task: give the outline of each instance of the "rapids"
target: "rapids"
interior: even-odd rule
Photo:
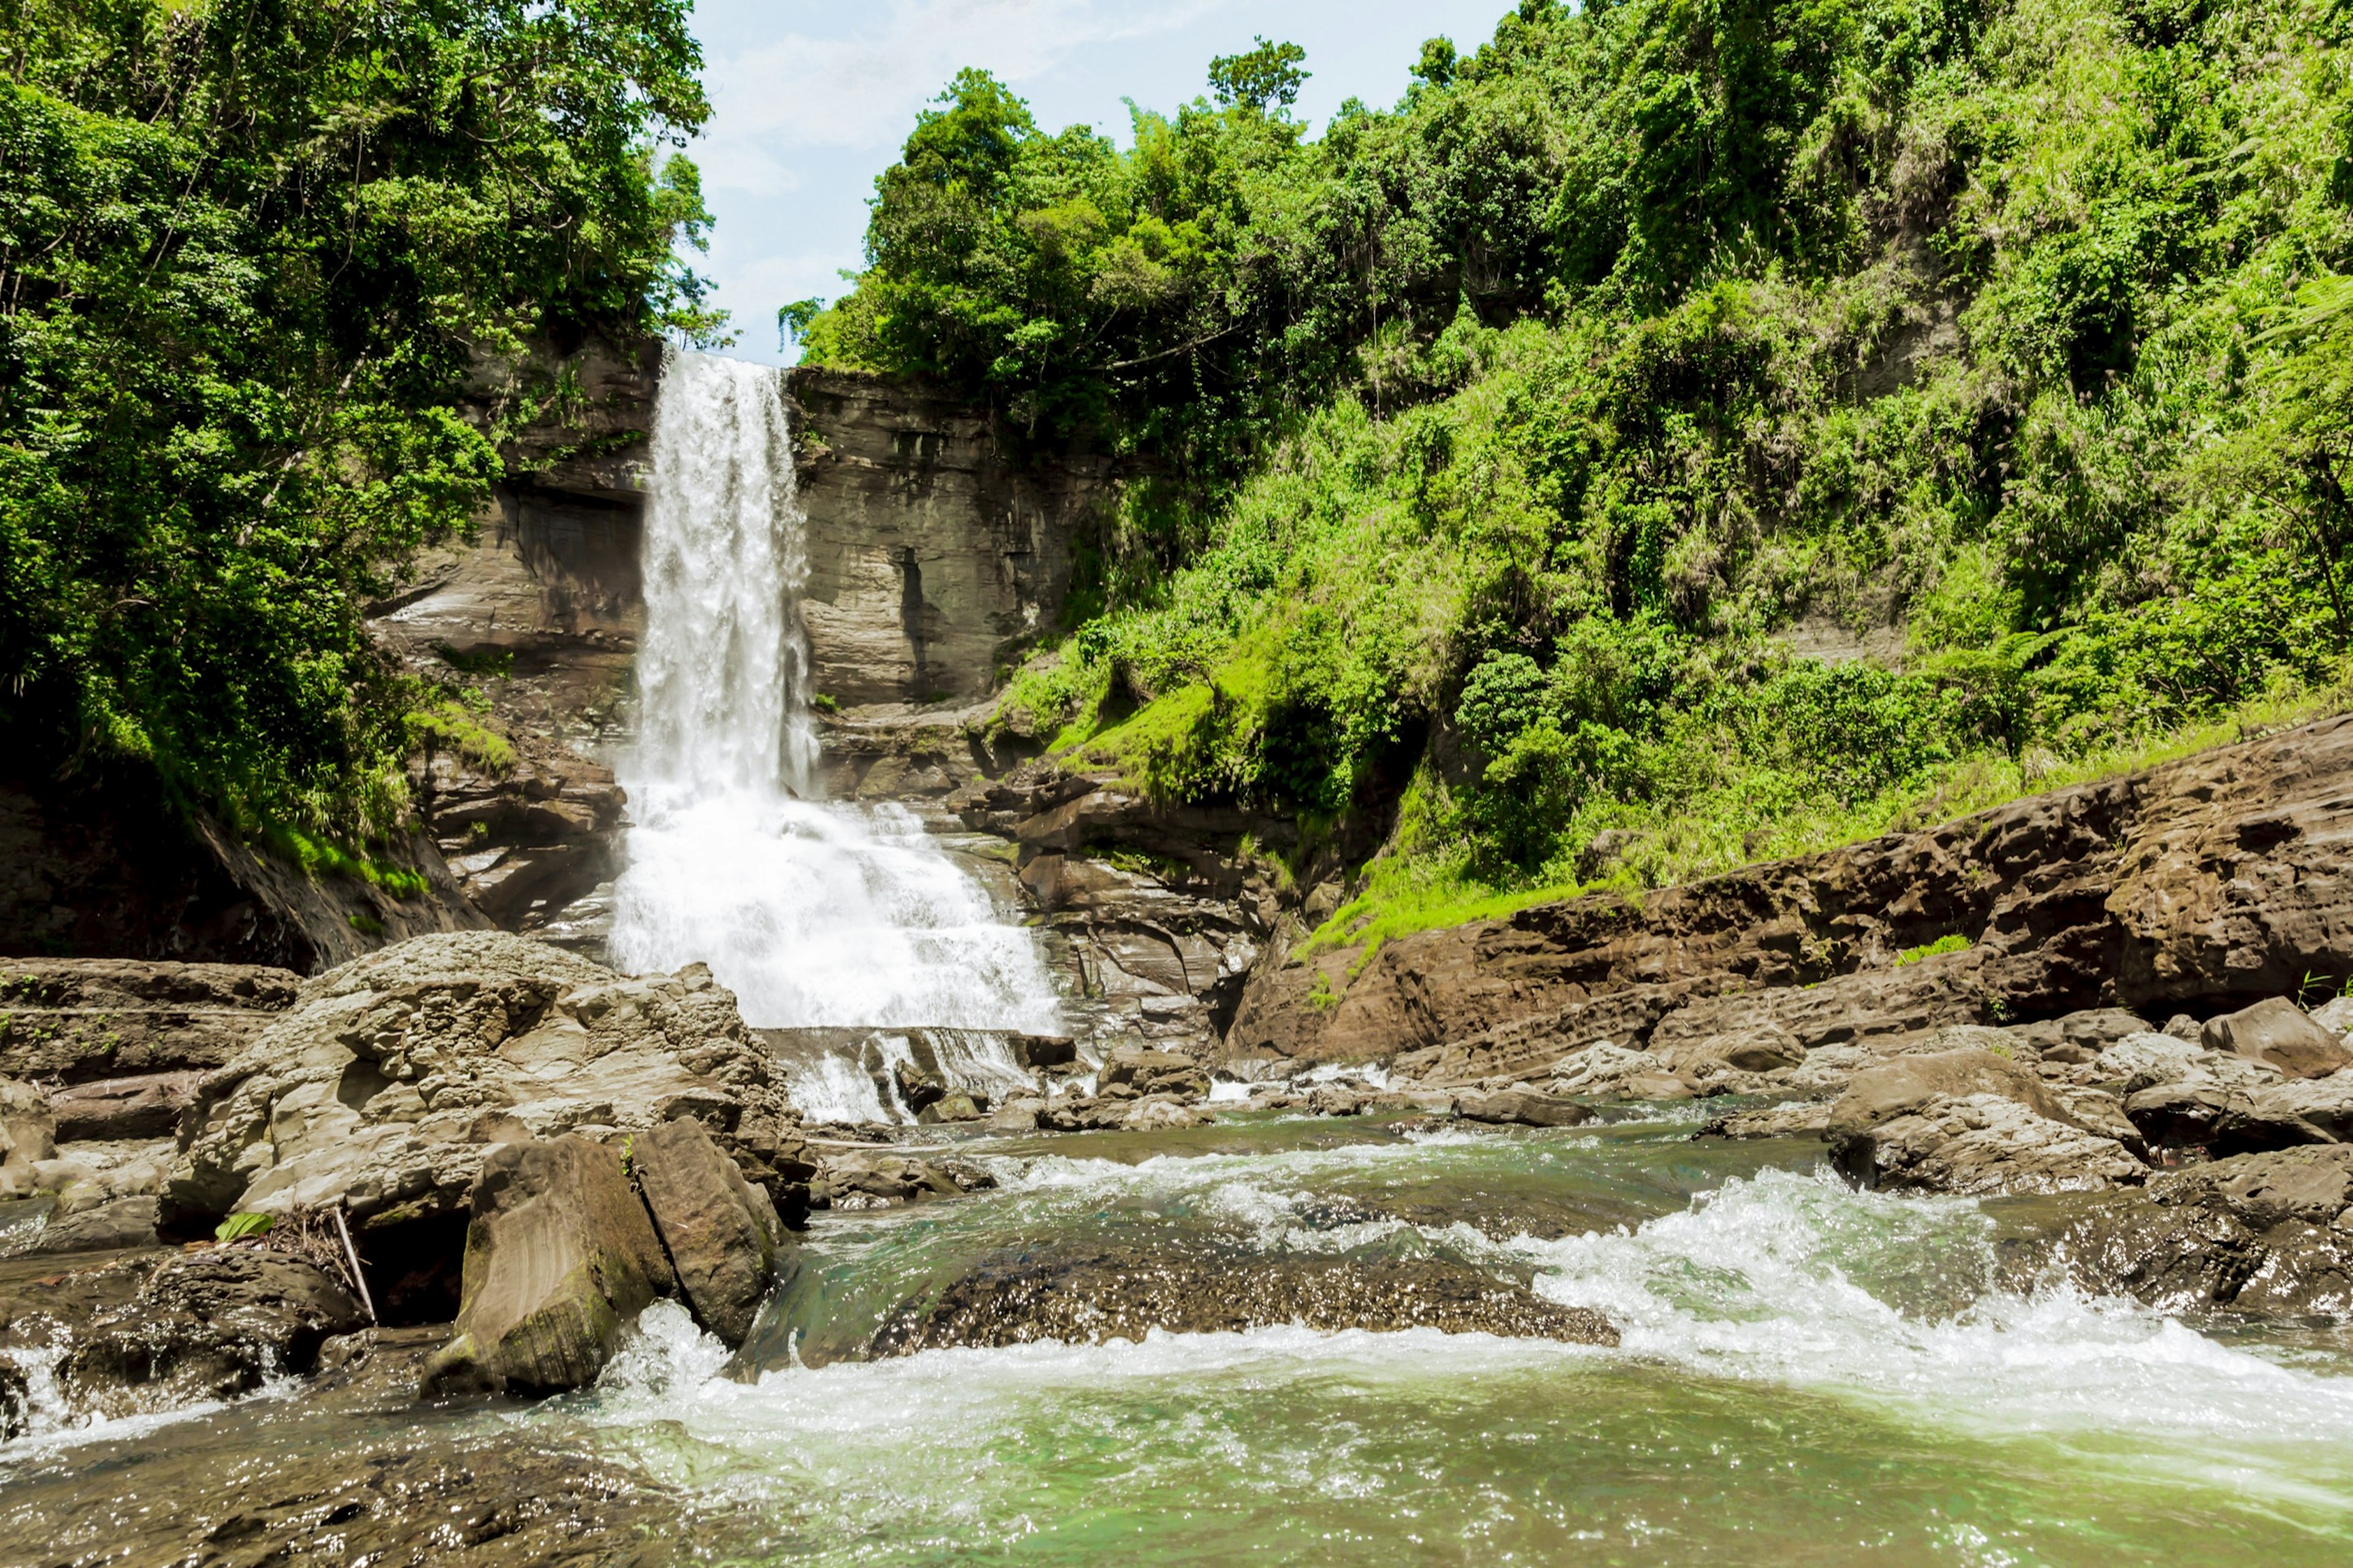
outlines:
[[[2353,1552],[2353,1346],[2341,1331],[2194,1326],[2024,1278],[2003,1267],[2004,1204],[1857,1194],[1820,1172],[1817,1142],[1694,1143],[1674,1113],[1574,1130],[1405,1131],[1385,1124],[1242,1113],[1193,1131],[956,1141],[1000,1184],[955,1203],[818,1216],[740,1361],[659,1304],[596,1389],[533,1406],[443,1413],[263,1396],[132,1431],[50,1432],[0,1448],[0,1561],[162,1561],[235,1514],[260,1517],[335,1445],[439,1475],[554,1473],[600,1479],[570,1497],[587,1560],[746,1563],[2339,1563]],[[1270,1257],[1446,1258],[1610,1315],[1625,1334],[1615,1351],[1467,1333],[1257,1331],[865,1357],[861,1342],[881,1320],[989,1258],[1106,1247],[1216,1249],[1241,1267]],[[353,1558],[400,1535],[401,1504],[387,1488],[336,1531]],[[195,1486],[230,1445],[238,1458],[216,1485]],[[476,1505],[422,1488],[444,1516]]]

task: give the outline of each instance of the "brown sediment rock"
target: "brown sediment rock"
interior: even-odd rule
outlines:
[[[1347,953],[1328,963],[1262,964],[1253,975],[1223,1044],[1228,1054],[1332,1060],[1396,1056],[1398,1068],[1435,1085],[1526,1076],[1597,1040],[1667,1051],[1737,1030],[1782,1030],[1810,1050],[1834,1044],[1892,1045],[1933,1028],[2122,1008],[2150,1018],[2191,1009],[2203,1016],[2294,993],[2309,973],[2337,973],[2353,944],[2353,879],[2340,873],[2353,831],[2353,718],[2337,718],[2135,773],[2035,796],[1948,824],[1629,899],[1601,894],[1392,940],[1351,980]],[[1898,958],[1954,935],[1970,942],[1967,950],[1899,965]]]
[[[631,1168],[681,1289],[698,1322],[732,1347],[743,1342],[773,1279],[785,1234],[766,1193],[750,1185],[697,1121],[682,1117],[650,1129],[630,1140]]]
[[[1619,1333],[1599,1312],[1556,1303],[1464,1265],[1436,1259],[1359,1261],[1324,1258],[1214,1258],[1157,1249],[1150,1252],[1086,1251],[987,1260],[933,1297],[903,1307],[874,1337],[872,1353],[890,1355],[955,1345],[998,1346],[1048,1341],[1096,1344],[1118,1337],[1140,1342],[1149,1331],[1216,1332],[1295,1322],[1317,1330],[1428,1328],[1615,1345]]]
[[[236,1057],[292,1000],[303,980],[288,969],[260,965],[111,959],[0,958],[0,1073],[71,1083],[218,1067]]]
[[[657,1296],[675,1290],[675,1275],[617,1152],[578,1136],[501,1145],[490,1152],[473,1189],[464,1264],[464,1291],[454,1338],[426,1364],[419,1387],[425,1396],[486,1392],[550,1392],[577,1387],[592,1380],[610,1357],[623,1331]]]

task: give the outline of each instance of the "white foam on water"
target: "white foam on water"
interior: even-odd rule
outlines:
[[[829,1052],[789,1068],[790,1099],[810,1122],[852,1123],[890,1121],[893,1119],[872,1078],[862,1064],[837,1052]]]
[[[1543,1270],[1535,1288],[1551,1299],[1600,1309],[1621,1329],[1626,1352],[1662,1358],[1711,1375],[1844,1392],[1915,1407],[1951,1428],[1979,1433],[2120,1432],[2246,1442],[2338,1444],[2353,1467],[2353,1379],[2316,1375],[2219,1342],[2127,1300],[2093,1298],[2057,1284],[2025,1295],[1985,1289],[1966,1310],[1945,1317],[1914,1314],[1891,1302],[1905,1274],[1946,1265],[1962,1278],[1990,1278],[1989,1224],[1973,1201],[1906,1198],[1852,1192],[1829,1175],[1765,1171],[1630,1231],[1511,1244]]]
[[[818,799],[818,738],[810,712],[810,656],[799,605],[808,569],[785,405],[776,370],[717,357],[674,353],[666,363],[655,423],[645,545],[646,629],[638,659],[642,733],[618,770],[632,803],[627,868],[617,884],[610,950],[620,967],[647,972],[707,962],[754,1026],[925,1025],[1057,1033],[1060,1012],[1033,935],[1003,921],[984,889],[955,865],[903,806],[826,804]]]

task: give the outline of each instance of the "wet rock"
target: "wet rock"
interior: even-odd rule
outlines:
[[[682,1500],[625,1462],[595,1458],[532,1433],[443,1431],[423,1443],[414,1424],[353,1419],[339,1442],[272,1440],[277,1413],[253,1408],[214,1419],[225,1447],[187,1440],[124,1444],[109,1456],[103,1472],[132,1507],[90,1507],[90,1470],[64,1465],[15,1479],[0,1501],[0,1561],[44,1564],[204,1564],[210,1568],[325,1568],[329,1564],[388,1568],[662,1568],[702,1560],[713,1530],[707,1519],[691,1521]],[[354,1397],[355,1414],[374,1415],[386,1403]]]
[[[53,1215],[27,1251],[45,1254],[105,1251],[154,1246],[158,1240],[158,1200],[153,1195],[117,1198],[69,1214]]]
[[[342,1279],[308,1259],[256,1245],[213,1247],[165,1260],[128,1304],[100,1315],[76,1343],[64,1366],[65,1376],[82,1407],[116,1415],[251,1391],[270,1375],[308,1373],[326,1339],[364,1327],[367,1320],[362,1305]]]
[[[765,1051],[744,1028],[731,994],[697,964],[670,976],[626,978],[571,953],[501,931],[427,936],[375,953],[307,982],[294,1005],[235,1060],[201,1079],[191,1142],[164,1189],[166,1222],[196,1224],[239,1208],[271,1213],[343,1205],[363,1228],[461,1214],[492,1147],[520,1137],[551,1138],[582,1127],[642,1131],[682,1113],[705,1121],[727,1152],[785,1203],[792,1167],[807,1168],[798,1127]]]
[[[182,1112],[194,1103],[199,1075],[194,1070],[102,1079],[68,1086],[51,1093],[50,1103],[59,1142],[113,1141],[170,1137],[175,1133]]]
[[[698,1121],[682,1117],[637,1135],[631,1141],[631,1168],[683,1294],[698,1322],[732,1347],[742,1343],[775,1275],[783,1230],[768,1194],[748,1184]]]
[[[900,1094],[909,1110],[919,1114],[938,1103],[950,1093],[949,1086],[940,1075],[912,1062],[901,1062],[893,1065],[892,1075]]]
[[[592,1380],[608,1360],[624,1327],[674,1281],[659,1242],[615,1151],[578,1136],[498,1145],[488,1152],[471,1192],[461,1302],[453,1340],[432,1358],[420,1381],[426,1397],[480,1392],[554,1392],[580,1386]]]
[[[1349,1087],[1335,1083],[1317,1085],[1308,1092],[1307,1102],[1309,1110],[1317,1116],[1351,1117],[1357,1115],[1363,1108],[1363,1096]]]
[[[918,1112],[916,1121],[923,1124],[966,1122],[980,1120],[984,1113],[971,1094],[960,1089],[946,1091]]]
[[[1141,1342],[1150,1331],[1217,1332],[1296,1322],[1319,1331],[1432,1329],[1615,1345],[1619,1333],[1599,1312],[1558,1304],[1465,1265],[1432,1258],[1360,1261],[1313,1257],[1232,1257],[1120,1250],[1026,1253],[988,1259],[931,1298],[904,1305],[873,1339],[872,1353],[890,1356],[949,1346],[999,1346],[1049,1341],[1097,1344],[1115,1338]]]
[[[1694,1134],[1694,1138],[1719,1138],[1737,1140],[1785,1137],[1820,1137],[1827,1131],[1831,1106],[1828,1100],[1812,1100],[1727,1113],[1711,1120]]]
[[[1525,1089],[1505,1089],[1489,1093],[1472,1093],[1460,1096],[1456,1102],[1456,1114],[1467,1120],[1496,1124],[1511,1124],[1545,1127],[1577,1126],[1592,1120],[1594,1112],[1584,1105]]]
[[[2129,1293],[2163,1310],[2219,1310],[2257,1316],[2353,1314],[2353,1228],[2347,1211],[2353,1199],[2353,1146],[2331,1145],[2235,1156],[2155,1176],[2145,1192],[2105,1195],[2032,1229],[2019,1248],[2039,1267],[2056,1258],[2087,1291]]]
[[[2265,1062],[2290,1078],[2320,1078],[2353,1064],[2353,1048],[2348,1048],[2341,1037],[2315,1023],[2298,1005],[2284,997],[2273,997],[2244,1009],[2208,1020],[2201,1032],[2201,1043],[2209,1049]]]
[[[2150,1197],[2159,1205],[2221,1206],[2258,1233],[2292,1220],[2316,1226],[2336,1224],[2353,1205],[2353,1147],[2304,1148],[2244,1155],[2165,1174],[2151,1182]]]
[[[41,1189],[36,1167],[55,1158],[54,1125],[47,1096],[30,1085],[13,1079],[0,1078],[0,1201],[19,1199]]]
[[[1016,1062],[1033,1072],[1072,1067],[1078,1062],[1075,1038],[1068,1036],[1043,1036],[1018,1034],[1012,1037],[1011,1045]]]
[[[833,1206],[852,1208],[886,1205],[961,1195],[963,1189],[942,1166],[886,1152],[830,1152],[821,1163],[821,1176]]]
[[[1900,1056],[1856,1074],[1847,1092],[1831,1106],[1825,1131],[1836,1164],[1850,1179],[1865,1187],[1968,1194],[2097,1190],[2141,1180],[2147,1168],[2119,1140],[2075,1125],[2033,1069],[1986,1050],[1966,1047],[1939,1053]]]
[[[1128,1047],[1113,1051],[1103,1066],[1099,1079],[1100,1092],[1108,1093],[1120,1089],[1139,1095],[1171,1093],[1198,1098],[1207,1095],[1209,1081],[1204,1069],[1191,1058],[1176,1052]]]

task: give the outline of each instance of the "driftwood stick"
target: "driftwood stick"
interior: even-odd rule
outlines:
[[[380,1321],[365,1280],[360,1259],[346,1224],[343,1208],[339,1205],[331,1211],[351,1268],[352,1276],[372,1324],[376,1324]]]

